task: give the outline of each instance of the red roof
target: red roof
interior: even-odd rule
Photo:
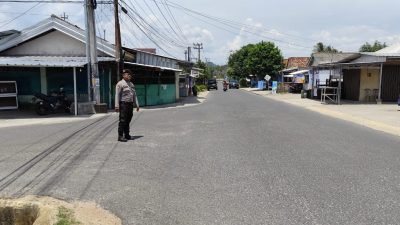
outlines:
[[[310,59],[310,57],[290,57],[289,59],[288,57],[288,62],[286,68],[306,68],[308,66]]]

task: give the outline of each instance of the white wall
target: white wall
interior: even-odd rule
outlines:
[[[29,41],[16,47],[10,49],[1,54],[4,56],[86,56],[86,48],[84,43],[77,40],[59,31],[54,31],[45,35]],[[99,52],[100,57],[105,55]]]

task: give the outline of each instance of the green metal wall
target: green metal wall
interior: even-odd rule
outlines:
[[[60,86],[64,86],[66,93],[72,96],[74,92],[73,73],[73,68],[46,68],[47,88],[48,92],[54,91],[58,91]],[[82,68],[76,68],[77,88],[77,93],[87,95],[87,86],[88,84],[86,70]]]
[[[110,78],[109,69],[100,69],[99,73],[100,81],[100,95],[101,101],[102,103],[106,103],[108,106],[108,108],[111,108],[111,105],[109,105],[109,97],[110,99],[109,93],[111,93],[110,90],[109,86],[110,84]]]
[[[18,92],[19,95],[31,95],[34,93],[41,92],[40,69],[38,68],[1,68],[0,71],[0,81],[15,81],[17,82]]]
[[[160,84],[162,85],[154,84],[150,84],[148,85],[135,85],[139,103],[142,106],[151,106],[158,105],[175,103],[176,99],[176,85],[174,84]]]

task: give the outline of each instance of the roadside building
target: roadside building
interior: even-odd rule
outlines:
[[[57,91],[60,86],[64,86],[67,95],[73,100],[75,90],[78,103],[90,101],[91,90],[87,68],[85,36],[86,31],[53,15],[51,17],[21,31],[11,30],[0,33],[0,81],[16,81],[18,88],[18,100],[21,106],[28,106],[34,93],[40,92],[47,94],[53,91]],[[155,50],[141,49],[142,50],[124,48],[124,67],[132,69],[136,76],[134,82],[137,86],[140,104],[144,106],[173,103],[179,98],[179,75],[185,68],[181,66],[183,61],[155,54]],[[115,55],[115,46],[102,38],[97,37],[98,60],[101,102],[107,104],[109,109],[114,107],[115,84],[120,78],[116,76]]]
[[[281,91],[299,91],[303,89],[303,86],[305,82],[309,79],[308,76],[308,66],[310,59],[310,57],[291,57],[283,61],[284,69],[280,71],[278,78],[278,81],[282,83],[281,87]]]
[[[337,86],[338,81],[341,81],[340,86],[340,99],[363,102],[372,102],[376,103],[385,102],[396,102],[400,93],[400,45],[393,45],[373,53],[337,53],[333,54],[336,59],[329,62],[321,60],[317,60],[311,64],[314,73],[319,75],[318,78],[324,78],[329,77],[325,86]],[[315,84],[318,89],[322,87],[321,81],[316,80]],[[346,54],[340,56],[336,54]],[[321,74],[326,74],[322,77]],[[329,76],[327,75],[329,70]],[[335,85],[335,79],[337,80]]]
[[[323,52],[319,53],[312,53],[308,66],[310,77],[307,85],[311,93],[309,96],[312,98],[320,98],[322,89],[333,87],[338,87],[341,80],[340,75],[342,69],[334,65],[338,63],[348,62],[355,59],[361,55],[358,53],[328,53]]]

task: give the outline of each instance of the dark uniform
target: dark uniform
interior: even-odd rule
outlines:
[[[124,136],[128,141],[131,137],[129,133],[131,128],[129,127],[133,114],[133,110],[139,106],[136,94],[135,88],[132,82],[122,79],[122,80],[117,83],[116,87],[115,104],[115,108],[119,108],[119,119],[118,132],[119,140]]]

